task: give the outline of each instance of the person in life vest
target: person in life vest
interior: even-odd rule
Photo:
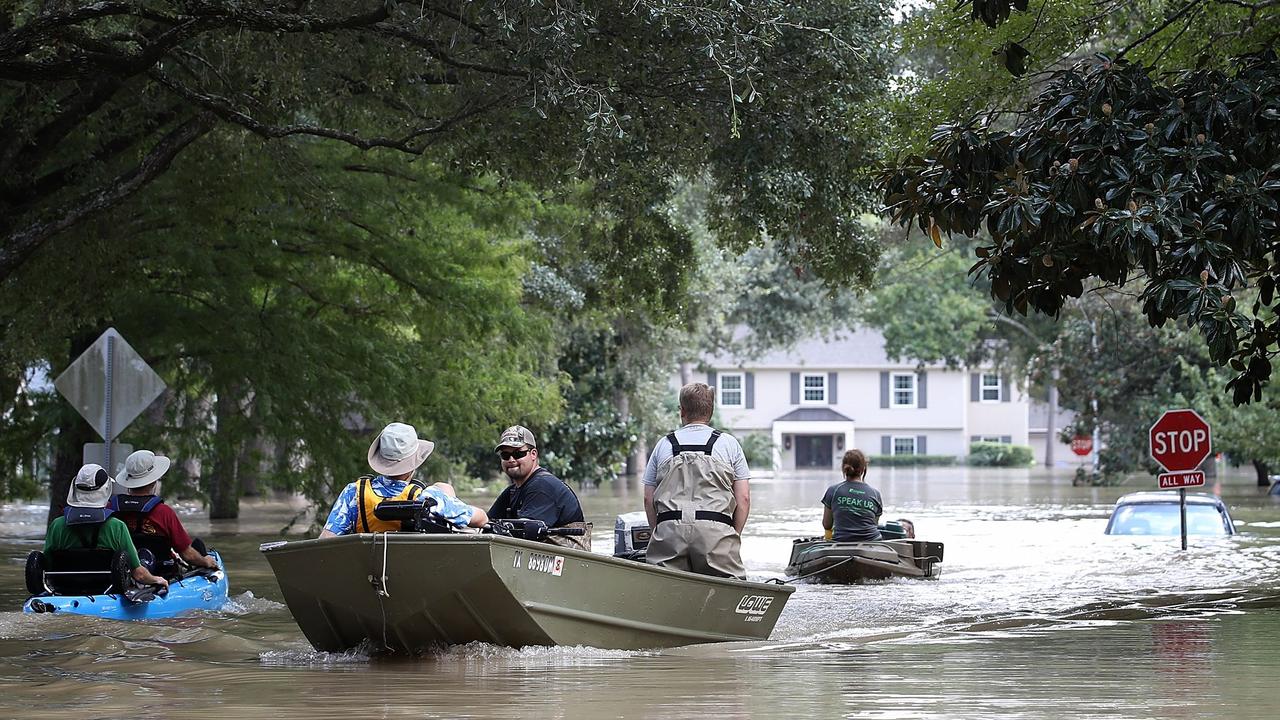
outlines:
[[[864,481],[869,463],[866,456],[861,450],[849,449],[842,458],[842,470],[845,480],[827,488],[822,499],[824,510],[822,522],[827,538],[839,542],[877,541],[883,539],[878,524],[884,509],[880,493]],[[915,535],[912,529],[910,536]]]
[[[741,558],[741,535],[750,510],[749,469],[740,444],[732,435],[713,429],[708,424],[713,413],[714,391],[705,383],[691,383],[681,388],[679,396],[681,427],[657,442],[647,464],[643,478],[645,511],[653,533],[645,553],[648,563],[709,575],[745,579],[746,573]]]
[[[128,526],[132,537],[141,554],[144,547],[152,550],[156,561],[152,568],[172,568],[173,572],[163,574],[178,574],[176,565],[170,560],[173,551],[192,567],[217,569],[216,561],[197,548],[176,514],[157,494],[159,480],[171,467],[171,459],[148,450],[139,450],[126,457],[124,471],[115,482],[128,492],[113,496],[109,506],[118,518]]]
[[[413,479],[416,471],[433,451],[434,443],[419,438],[415,427],[394,421],[386,426],[370,446],[367,461],[377,476],[363,476],[345,487],[332,508],[321,534],[321,539],[352,533],[400,531],[400,522],[379,520],[375,515],[374,508],[383,500],[415,500],[430,495],[436,502],[434,513],[457,528],[479,528],[487,524],[488,518],[484,510],[461,501],[457,498],[453,488],[448,483],[436,483],[428,486]]]
[[[107,506],[112,494],[113,481],[104,468],[95,464],[86,464],[78,472],[68,494],[66,511],[48,527],[43,549],[45,556],[60,550],[103,549],[125,553],[130,564],[132,578],[140,584],[167,587],[168,581],[152,573],[141,563],[127,526],[118,518],[112,517],[113,511]]]
[[[516,425],[504,430],[495,449],[500,459],[502,469],[511,483],[496,499],[489,511],[490,517],[496,520],[521,518],[539,520],[549,528],[576,528],[585,531],[581,536],[549,536],[545,542],[589,551],[591,547],[591,525],[586,523],[578,497],[567,484],[539,464],[539,453],[534,435],[527,427]]]

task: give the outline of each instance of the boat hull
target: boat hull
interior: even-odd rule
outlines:
[[[334,653],[369,643],[374,649],[419,652],[440,646],[482,642],[503,646],[580,645],[616,649],[658,648],[708,642],[768,639],[793,587],[708,577],[551,545],[495,535],[392,533],[343,536],[329,539],[267,544],[262,547],[294,618],[313,647]]]
[[[224,569],[205,575],[195,575],[171,582],[168,593],[146,602],[129,602],[119,594],[83,595],[59,595],[45,594],[31,597],[24,603],[23,612],[86,615],[121,620],[148,620],[168,618],[196,611],[217,611],[227,602],[229,593],[228,581]],[[222,560],[214,550],[209,552],[222,568]]]
[[[806,579],[812,582],[845,584],[896,577],[931,578],[939,575],[943,552],[942,543],[913,540],[893,540],[862,542],[837,542],[818,539],[795,540],[787,570],[788,575]]]

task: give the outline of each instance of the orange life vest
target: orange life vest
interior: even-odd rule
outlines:
[[[393,532],[402,530],[400,521],[385,521],[376,517],[374,510],[377,505],[385,500],[414,500],[419,496],[423,489],[421,485],[411,482],[399,493],[390,497],[384,497],[378,494],[372,487],[373,476],[366,475],[359,478],[357,491],[360,507],[360,511],[353,531],[359,533],[384,532]]]

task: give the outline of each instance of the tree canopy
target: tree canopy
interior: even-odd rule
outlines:
[[[1002,99],[1014,107],[987,107],[982,114],[953,115],[955,121],[936,127],[923,153],[905,156],[880,178],[886,204],[895,222],[915,225],[941,243],[941,235],[983,236],[972,272],[984,274],[994,295],[1010,313],[1040,312],[1057,317],[1066,298],[1079,297],[1095,278],[1110,287],[1138,285],[1145,320],[1156,327],[1177,320],[1199,329],[1212,360],[1237,371],[1228,384],[1237,403],[1260,398],[1280,346],[1280,325],[1273,310],[1277,274],[1274,251],[1280,204],[1280,63],[1267,47],[1275,32],[1260,20],[1276,13],[1269,3],[1225,9],[1222,3],[1193,1],[1161,19],[1121,14],[1128,24],[1068,25],[1090,31],[1068,36],[1067,48],[1094,34],[1121,48],[1057,70],[1041,56],[1040,66],[1050,69],[1050,78],[1035,86],[1003,79]],[[1191,59],[1176,41],[1190,29],[1221,37],[1222,14],[1241,20],[1222,47],[1204,48],[1197,68],[1178,65]],[[972,11],[1008,32],[1046,35],[1031,7],[1019,31],[1003,25],[1009,3],[992,16],[992,2],[975,3]],[[1232,294],[1246,287],[1258,287],[1258,303],[1242,308]],[[1223,47],[1260,52],[1232,60],[1220,56]],[[1128,59],[1135,56],[1164,64],[1157,67]]]

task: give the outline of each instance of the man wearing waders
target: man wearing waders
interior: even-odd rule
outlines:
[[[741,558],[741,532],[749,514],[749,471],[740,443],[731,435],[708,426],[713,410],[714,392],[707,384],[691,383],[681,389],[679,399],[682,426],[657,442],[646,467],[644,477],[645,509],[653,533],[645,554],[649,563],[713,576],[745,578],[745,571]]]

